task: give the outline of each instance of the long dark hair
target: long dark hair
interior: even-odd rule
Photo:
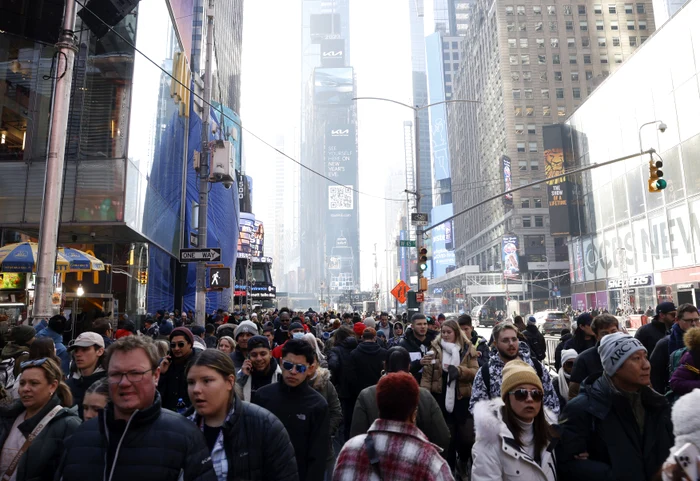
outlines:
[[[409,372],[411,362],[409,352],[404,348],[400,346],[393,346],[388,350],[385,362],[385,369],[386,373],[399,372]]]
[[[29,348],[29,360],[33,360],[45,358],[49,358],[55,361],[61,367],[61,360],[56,355],[54,341],[48,337],[36,337]]]
[[[354,336],[354,332],[350,327],[346,326],[342,326],[336,330],[332,337],[333,341],[333,346],[338,346],[346,339]]]
[[[552,439],[556,437],[556,433],[546,420],[543,403],[541,403],[541,407],[533,422],[535,450],[535,461],[539,464],[541,460],[541,453],[549,444]],[[504,421],[511,432],[517,444],[522,447],[521,435],[522,430],[518,422],[518,418],[512,408],[510,401],[510,395],[507,395],[504,400],[505,404],[503,408],[503,415]]]

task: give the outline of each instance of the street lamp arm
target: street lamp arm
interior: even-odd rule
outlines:
[[[356,97],[351,100],[357,101],[355,100],[376,100],[389,102],[400,105],[404,107],[409,108],[413,110],[417,110],[417,107],[412,106],[408,104],[404,103],[394,100],[385,98],[375,97]]]
[[[638,130],[639,142],[640,154],[643,150],[642,137],[641,135],[643,127],[654,124],[663,124],[665,123],[661,120],[656,120],[648,122],[647,122],[641,125]],[[665,124],[664,126],[663,125],[665,131]]]
[[[444,104],[453,103],[480,103],[482,102],[478,100],[462,99],[449,99],[451,100],[446,100],[438,102],[433,103],[419,107],[417,107],[417,110],[421,110],[429,108],[433,106]]]

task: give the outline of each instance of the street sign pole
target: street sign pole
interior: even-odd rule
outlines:
[[[419,137],[420,127],[419,110],[418,106],[414,106],[414,140],[415,144],[414,148],[415,154],[415,182],[416,204],[417,213],[421,211],[420,206],[421,197],[420,172],[420,148]],[[416,258],[418,258],[418,254],[423,244],[422,235],[422,229],[420,225],[416,225]],[[422,272],[417,261],[417,279],[416,292],[420,291]],[[422,312],[422,304],[419,304],[419,312]]]

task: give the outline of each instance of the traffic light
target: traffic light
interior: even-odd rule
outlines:
[[[419,251],[418,264],[418,266],[421,272],[423,272],[427,270],[428,266],[428,255],[427,257],[428,252],[426,248],[422,247]]]
[[[147,284],[148,280],[148,271],[146,270],[140,270],[138,274],[138,282],[142,284]]]
[[[655,162],[652,158],[649,162],[649,173],[648,188],[649,192],[659,192],[667,187],[667,181],[663,177],[663,170],[659,170],[663,168],[663,161],[660,159]]]

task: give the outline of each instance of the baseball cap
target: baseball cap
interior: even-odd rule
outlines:
[[[83,347],[98,346],[104,349],[105,345],[104,340],[100,334],[93,332],[84,332],[79,335],[69,347],[68,349],[71,350],[77,347]]]
[[[677,309],[673,302],[667,301],[661,303],[657,305],[656,310],[656,314],[664,313],[665,314],[670,312],[677,311]]]

